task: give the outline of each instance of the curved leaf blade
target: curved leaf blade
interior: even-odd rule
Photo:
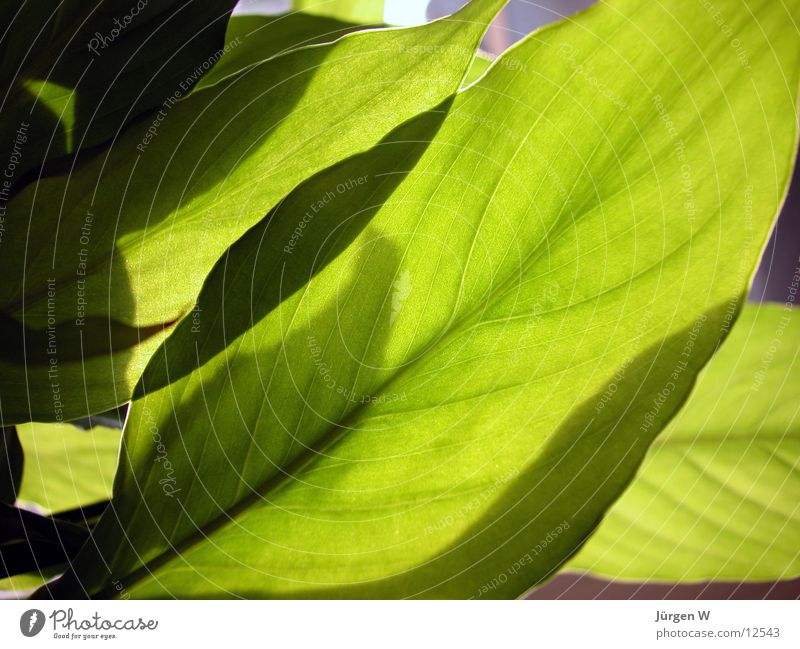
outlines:
[[[163,115],[128,128],[111,150],[65,177],[47,179],[27,188],[9,202],[0,258],[0,306],[7,322],[38,331],[39,337],[26,336],[22,352],[15,340],[0,339],[0,393],[5,421],[61,421],[111,409],[129,399],[142,365],[175,322],[190,312],[206,274],[230,245],[302,180],[344,158],[370,148],[395,126],[438,104],[457,90],[486,26],[506,0],[476,0],[453,16],[418,28],[355,33],[332,44],[292,51],[195,93],[162,109]],[[443,48],[441,57],[419,57],[418,46]],[[87,354],[82,346],[92,339],[100,341],[100,354]],[[59,383],[61,407],[53,407],[53,383]],[[41,362],[40,338],[47,342],[48,362]],[[27,366],[14,359],[21,354],[38,360]],[[52,379],[50,362],[58,360],[58,380]],[[92,321],[101,332],[91,337],[86,328]],[[130,344],[117,344],[119,336]]]
[[[196,90],[210,85],[270,58],[283,54],[293,49],[335,41],[348,33],[364,29],[364,24],[347,22],[326,17],[295,12],[276,16],[264,15],[235,15],[229,21],[226,33],[226,53],[211,70],[202,77],[196,86]]]
[[[798,40],[785,7],[766,2],[728,3],[733,32],[753,46],[749,73],[730,55],[727,39],[699,2],[653,3],[623,0],[595,6],[577,18],[537,33],[509,52],[518,65],[497,65],[436,113],[400,128],[373,150],[312,178],[234,246],[208,279],[201,295],[198,329],[185,320],[149,364],[128,421],[112,516],[101,519],[94,540],[52,594],[88,592],[112,595],[111,577],[121,580],[130,596],[387,597],[505,597],[518,595],[556,570],[572,555],[633,476],[649,444],[683,403],[697,374],[733,323],[787,185],[797,137]],[[615,407],[598,407],[611,384],[617,385]],[[685,192],[684,164],[690,166],[691,200],[672,200]],[[577,69],[575,52],[591,53]],[[157,461],[161,453],[170,463],[169,475]],[[111,575],[97,574],[103,558]]]
[[[63,565],[36,572],[34,572],[11,576],[4,579],[0,579],[0,596],[4,599],[25,599],[32,594],[40,587],[48,581],[62,574],[65,568]]]
[[[595,534],[568,566],[618,579],[683,581],[706,580],[780,580],[800,575],[800,554],[796,541],[800,536],[800,466],[800,416],[796,397],[797,381],[800,376],[800,313],[774,305],[747,306],[726,343],[701,374],[696,387],[683,410],[655,442],[636,477],[621,498],[611,508]]]

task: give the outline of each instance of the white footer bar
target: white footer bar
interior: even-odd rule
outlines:
[[[568,646],[633,647],[707,646],[724,647],[800,647],[800,601],[516,601],[512,602],[442,601],[170,601],[78,602],[12,601],[0,603],[0,647],[90,646],[97,643],[120,648],[185,647],[187,642],[230,649],[245,647],[323,647],[420,649],[430,647],[541,647],[550,642]]]

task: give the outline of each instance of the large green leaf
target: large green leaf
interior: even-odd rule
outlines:
[[[226,53],[212,69],[201,78],[196,87],[198,89],[211,85],[264,60],[299,47],[331,42],[348,33],[376,26],[342,21],[332,18],[299,12],[277,15],[235,15],[230,19],[226,35]],[[479,50],[463,81],[464,86],[471,83],[481,76],[493,61],[490,57]]]
[[[50,424],[32,423],[18,426],[19,437],[26,456],[26,462],[18,499],[24,503],[33,503],[40,509],[50,513],[73,509],[109,499],[117,465],[121,432],[117,429],[99,427],[83,430],[67,424]]]
[[[552,573],[575,551],[633,476],[650,443],[684,401],[697,374],[733,322],[788,182],[796,141],[800,40],[791,18],[799,3],[719,1],[731,33],[748,45],[748,68],[732,52],[727,36],[699,2],[609,1],[525,39],[509,53],[516,65],[497,63],[477,82],[435,110],[397,129],[380,145],[312,178],[280,203],[268,220],[250,230],[218,264],[203,287],[196,319],[185,319],[148,366],[130,413],[114,493],[114,514],[103,516],[90,542],[51,595],[114,594],[113,579],[132,597],[287,596],[313,597],[412,596],[513,597]],[[613,385],[613,403],[600,406]]]
[[[0,395],[5,421],[62,420],[106,410],[128,399],[144,364],[173,323],[190,311],[205,276],[227,247],[301,181],[335,162],[371,147],[395,126],[441,102],[459,87],[485,27],[505,0],[476,0],[453,17],[415,28],[354,33],[329,45],[295,50],[201,90],[129,128],[110,151],[64,177],[47,179],[27,188],[10,202],[2,241],[0,299]],[[442,50],[436,57],[419,55],[420,44]]]
[[[683,581],[690,580],[775,580],[800,575],[800,465],[800,411],[796,391],[800,376],[800,313],[777,306],[747,306],[727,342],[705,370],[684,409],[656,441],[632,484],[611,509],[594,535],[568,566],[622,579]]]
[[[2,178],[13,184],[22,179],[26,171],[48,160],[88,148],[113,137],[139,113],[160,105],[178,90],[187,91],[200,75],[217,59],[234,0],[197,1],[177,0],[138,3],[125,0],[63,0],[59,2],[6,2],[0,12],[3,28],[0,77],[4,91],[0,99],[0,150],[7,175]]]

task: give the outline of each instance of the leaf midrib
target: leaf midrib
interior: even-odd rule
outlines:
[[[162,551],[160,555],[144,564],[129,576],[132,581],[138,581],[150,574],[152,566],[159,566],[168,561],[173,553],[177,555],[182,554],[184,549],[196,545],[205,535],[223,527],[231,520],[250,507],[254,501],[260,501],[262,494],[279,488],[293,475],[315,460],[317,455],[301,456],[290,462],[282,473],[274,476],[265,481],[260,488],[247,496],[224,512],[201,527],[202,535],[196,534],[175,545],[172,549]],[[360,404],[342,419],[339,429],[333,428],[323,435],[318,446],[320,451],[334,446],[346,432],[347,423],[359,417],[365,406],[372,404]],[[457,334],[460,327],[484,306],[478,303],[477,308],[471,310],[462,318],[457,321],[455,326],[446,333],[439,344],[443,344],[451,337]],[[405,374],[425,356],[421,355],[402,369],[402,370],[385,381],[377,389],[377,393],[383,392],[386,388]],[[706,225],[714,219],[710,217],[702,225]],[[506,277],[502,284],[506,283],[510,277]]]

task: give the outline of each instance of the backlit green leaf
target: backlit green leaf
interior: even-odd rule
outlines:
[[[295,12],[281,15],[236,15],[230,19],[226,36],[226,54],[219,61],[197,84],[197,89],[210,85],[271,57],[305,46],[331,42],[350,32],[377,26],[346,22],[323,16]],[[486,71],[493,59],[479,50],[463,81],[463,86],[472,83]]]
[[[127,400],[146,360],[176,320],[190,312],[205,276],[226,248],[300,182],[331,164],[373,146],[394,127],[443,101],[459,87],[485,27],[505,0],[476,0],[453,17],[419,27],[352,34],[329,45],[295,50],[164,106],[154,117],[139,121],[123,134],[112,149],[67,176],[47,179],[28,187],[9,203],[2,241],[0,299],[0,394],[6,423],[31,420],[59,421],[109,409]],[[436,48],[436,56],[420,54],[420,45]]]
[[[620,0],[600,5],[524,40],[453,100],[397,129],[378,146],[319,174],[297,189],[219,261],[203,289],[194,317],[183,321],[147,368],[127,424],[113,507],[54,594],[113,593],[112,578],[132,597],[307,597],[515,597],[562,566],[633,477],[651,441],[683,403],[697,374],[733,323],[786,188],[796,143],[800,40],[793,22],[799,3],[720,1],[727,30],[699,3]],[[747,44],[747,64],[731,49],[729,33]],[[612,391],[616,407],[601,406]]]
[[[299,47],[331,42],[350,32],[363,29],[365,25],[346,22],[327,17],[295,12],[276,16],[266,15],[239,15],[231,17],[226,34],[227,52],[211,70],[198,82],[197,89],[207,86],[269,58]]]
[[[568,567],[619,579],[684,581],[697,580],[778,580],[800,575],[800,465],[800,406],[796,397],[800,368],[800,313],[777,306],[747,306],[727,342],[703,372],[685,408],[654,443],[631,486],[611,508],[598,530]]]
[[[0,503],[13,504],[17,498],[23,469],[24,457],[17,433],[14,427],[0,428]]]
[[[56,569],[50,568],[44,571],[11,576],[4,579],[0,579],[0,598],[7,599],[21,599],[26,597],[43,584],[54,577],[63,572],[65,566],[61,566]]]

